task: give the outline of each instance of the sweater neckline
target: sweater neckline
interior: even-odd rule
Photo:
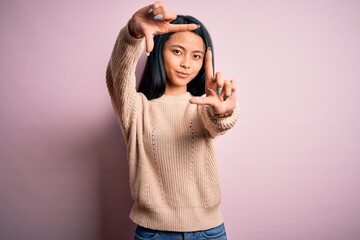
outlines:
[[[184,93],[179,95],[168,95],[164,94],[160,97],[156,99],[153,99],[153,101],[172,103],[187,101],[191,99],[192,97],[191,93],[189,92]]]

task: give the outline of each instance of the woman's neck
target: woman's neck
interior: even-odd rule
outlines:
[[[187,88],[186,84],[185,86],[171,86],[167,84],[166,87],[164,95],[165,93],[165,95],[176,96],[181,95],[187,92]]]

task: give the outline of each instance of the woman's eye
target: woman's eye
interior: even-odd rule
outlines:
[[[196,54],[195,56],[194,54],[194,59],[200,59],[201,57],[201,56]]]
[[[173,51],[176,55],[180,55],[181,53],[181,51],[179,50],[173,50]]]

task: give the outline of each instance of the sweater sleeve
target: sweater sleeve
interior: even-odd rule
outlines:
[[[141,102],[141,96],[136,90],[136,82],[135,71],[137,62],[143,50],[143,39],[136,39],[131,36],[128,29],[128,24],[122,28],[116,40],[106,71],[106,83],[114,109],[126,135],[129,129],[130,125],[133,121],[139,109]]]
[[[233,109],[233,114],[229,117],[221,118],[216,116],[213,111],[211,107],[206,105],[200,105],[199,108],[201,119],[203,123],[205,128],[210,135],[211,137],[215,138],[216,136],[224,134],[227,130],[231,129],[235,124],[238,118],[239,114],[239,106],[237,102],[234,111]]]

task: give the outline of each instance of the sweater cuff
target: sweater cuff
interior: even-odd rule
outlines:
[[[133,45],[139,44],[139,43],[144,41],[145,39],[145,37],[140,38],[136,38],[131,35],[130,32],[129,27],[129,23],[130,19],[125,26],[121,29],[121,31],[124,35],[125,40],[128,44]]]
[[[126,25],[122,30],[124,30],[125,34],[125,36],[128,42],[131,43],[131,42],[135,44],[138,42],[142,42],[145,38],[146,37],[137,38],[133,37],[130,32],[129,27],[130,27],[129,24],[130,20],[129,20]],[[126,27],[126,31],[125,29]]]
[[[214,113],[212,108],[210,106],[204,105],[206,106],[201,106],[201,116],[202,116],[205,127],[212,137],[216,137],[217,135],[221,135],[234,126],[238,118],[239,114],[239,106],[237,102],[236,105],[231,116],[227,117],[219,117]]]
[[[125,75],[124,71],[131,71],[135,71],[136,63],[140,56],[143,51],[143,44],[144,39],[136,39],[133,37],[131,35],[128,28],[128,23],[120,31],[116,40],[109,63],[108,68],[111,70],[113,79],[115,80],[120,72],[121,70]],[[124,70],[124,66],[130,66]]]

